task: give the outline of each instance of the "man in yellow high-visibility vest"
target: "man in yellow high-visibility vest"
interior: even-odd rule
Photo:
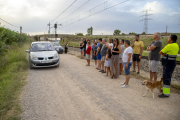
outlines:
[[[168,45],[165,46],[160,52],[161,55],[162,53],[162,58],[163,74],[163,93],[160,95],[158,96],[161,98],[166,98],[170,96],[170,87],[172,74],[176,65],[176,60],[179,49],[179,47],[177,43],[176,44],[177,38],[177,36],[172,34],[172,36],[171,34],[168,40]]]

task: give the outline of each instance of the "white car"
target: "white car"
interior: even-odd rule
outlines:
[[[55,66],[59,67],[59,58],[60,60],[59,55],[53,46],[51,42],[46,41],[44,42],[32,42],[30,50],[27,50],[25,51],[29,53],[29,61],[30,69],[34,68],[51,67],[57,67]]]

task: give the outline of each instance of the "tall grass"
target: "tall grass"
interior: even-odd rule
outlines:
[[[21,92],[22,88],[25,84],[25,78],[26,80],[28,66],[27,53],[25,53],[25,50],[29,48],[31,40],[24,34],[20,42],[19,37],[19,33],[4,28],[0,28],[0,42],[3,43],[3,44],[0,49],[0,98],[0,119],[20,119],[20,117],[18,116],[21,111],[19,96]]]

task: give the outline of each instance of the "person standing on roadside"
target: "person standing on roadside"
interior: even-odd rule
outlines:
[[[124,46],[124,39],[121,39],[120,43],[121,45],[121,53],[119,55],[119,63],[120,71],[119,75],[121,75],[123,70],[123,60]]]
[[[87,65],[85,66],[90,66],[90,60],[91,52],[91,48],[90,41],[88,41],[87,44],[86,57],[87,61]]]
[[[95,62],[94,66],[96,67],[97,65],[97,55],[96,57],[97,49],[97,43],[94,43],[93,58]]]
[[[91,49],[92,47],[92,60],[93,58],[93,52],[95,45],[94,47],[95,41],[94,39],[93,41]]]
[[[121,46],[119,44],[119,39],[117,38],[115,38],[113,46],[113,49],[111,50],[112,52],[112,59],[111,74],[111,78],[118,78],[119,76],[119,55],[121,52]]]
[[[65,46],[65,54],[67,54],[68,48],[68,41],[66,41]]]
[[[97,53],[96,54],[98,62],[98,66],[97,70],[100,70],[101,73],[101,50],[103,45],[102,42],[102,38],[98,38],[100,39],[98,41],[99,45],[97,49]]]
[[[134,46],[133,55],[133,72],[136,72],[135,67],[136,67],[136,63],[137,61],[138,70],[137,74],[140,74],[140,62],[141,56],[143,52],[143,48],[144,46],[143,42],[139,40],[139,35],[135,35],[135,38],[131,47],[133,48]]]
[[[81,59],[83,59],[84,46],[83,39],[81,37],[81,41],[79,46],[80,48],[81,55]]]
[[[152,81],[153,77],[155,82],[157,79],[158,65],[159,67],[160,56],[159,52],[161,51],[162,47],[162,43],[160,39],[161,36],[159,32],[155,32],[153,36],[153,39],[156,41],[154,41],[147,47],[147,51],[151,51],[149,53],[149,63],[150,77],[150,81]]]
[[[163,93],[158,96],[161,98],[166,98],[170,96],[170,87],[172,74],[174,70],[174,69],[176,66],[176,61],[177,55],[179,51],[179,46],[176,42],[177,40],[177,36],[173,34],[171,34],[168,40],[168,45],[165,46],[160,52],[161,56],[162,54],[162,58],[163,74]]]
[[[125,40],[125,44],[124,44],[126,48],[124,51],[123,56],[123,62],[124,70],[126,78],[125,82],[120,84],[123,85],[122,88],[125,88],[129,86],[128,83],[129,83],[130,75],[130,68],[132,64],[132,58],[133,50],[131,46],[130,45],[130,41],[129,40]]]
[[[84,56],[86,56],[86,47],[87,41],[85,36],[84,38],[84,42],[83,40],[84,46]]]
[[[101,69],[102,68],[100,72],[105,73],[106,73],[106,70],[104,66],[106,55],[107,50],[109,47],[109,45],[105,42],[107,42],[106,38],[103,38],[102,41],[103,46],[101,50],[101,67],[102,65]]]

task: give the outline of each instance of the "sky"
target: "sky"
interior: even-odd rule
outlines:
[[[10,25],[1,20],[0,21],[0,26],[2,27],[8,28],[15,31],[19,31],[19,26],[22,26],[22,32],[31,35],[44,34],[48,34],[48,30],[49,28],[47,24],[51,23],[50,30],[51,34],[55,34],[55,30],[53,27],[56,22],[58,24],[57,33],[60,34],[68,34],[83,33],[85,36],[87,33],[87,29],[93,26],[93,35],[112,35],[115,29],[119,29],[123,33],[129,34],[129,32],[133,32],[141,34],[143,31],[144,21],[139,21],[145,18],[144,14],[145,14],[144,10],[149,10],[148,14],[151,14],[147,17],[152,20],[148,20],[148,34],[152,34],[155,32],[166,32],[166,25],[167,27],[167,32],[176,33],[180,33],[180,0],[97,0],[36,0],[0,0],[0,18],[15,26]]]

